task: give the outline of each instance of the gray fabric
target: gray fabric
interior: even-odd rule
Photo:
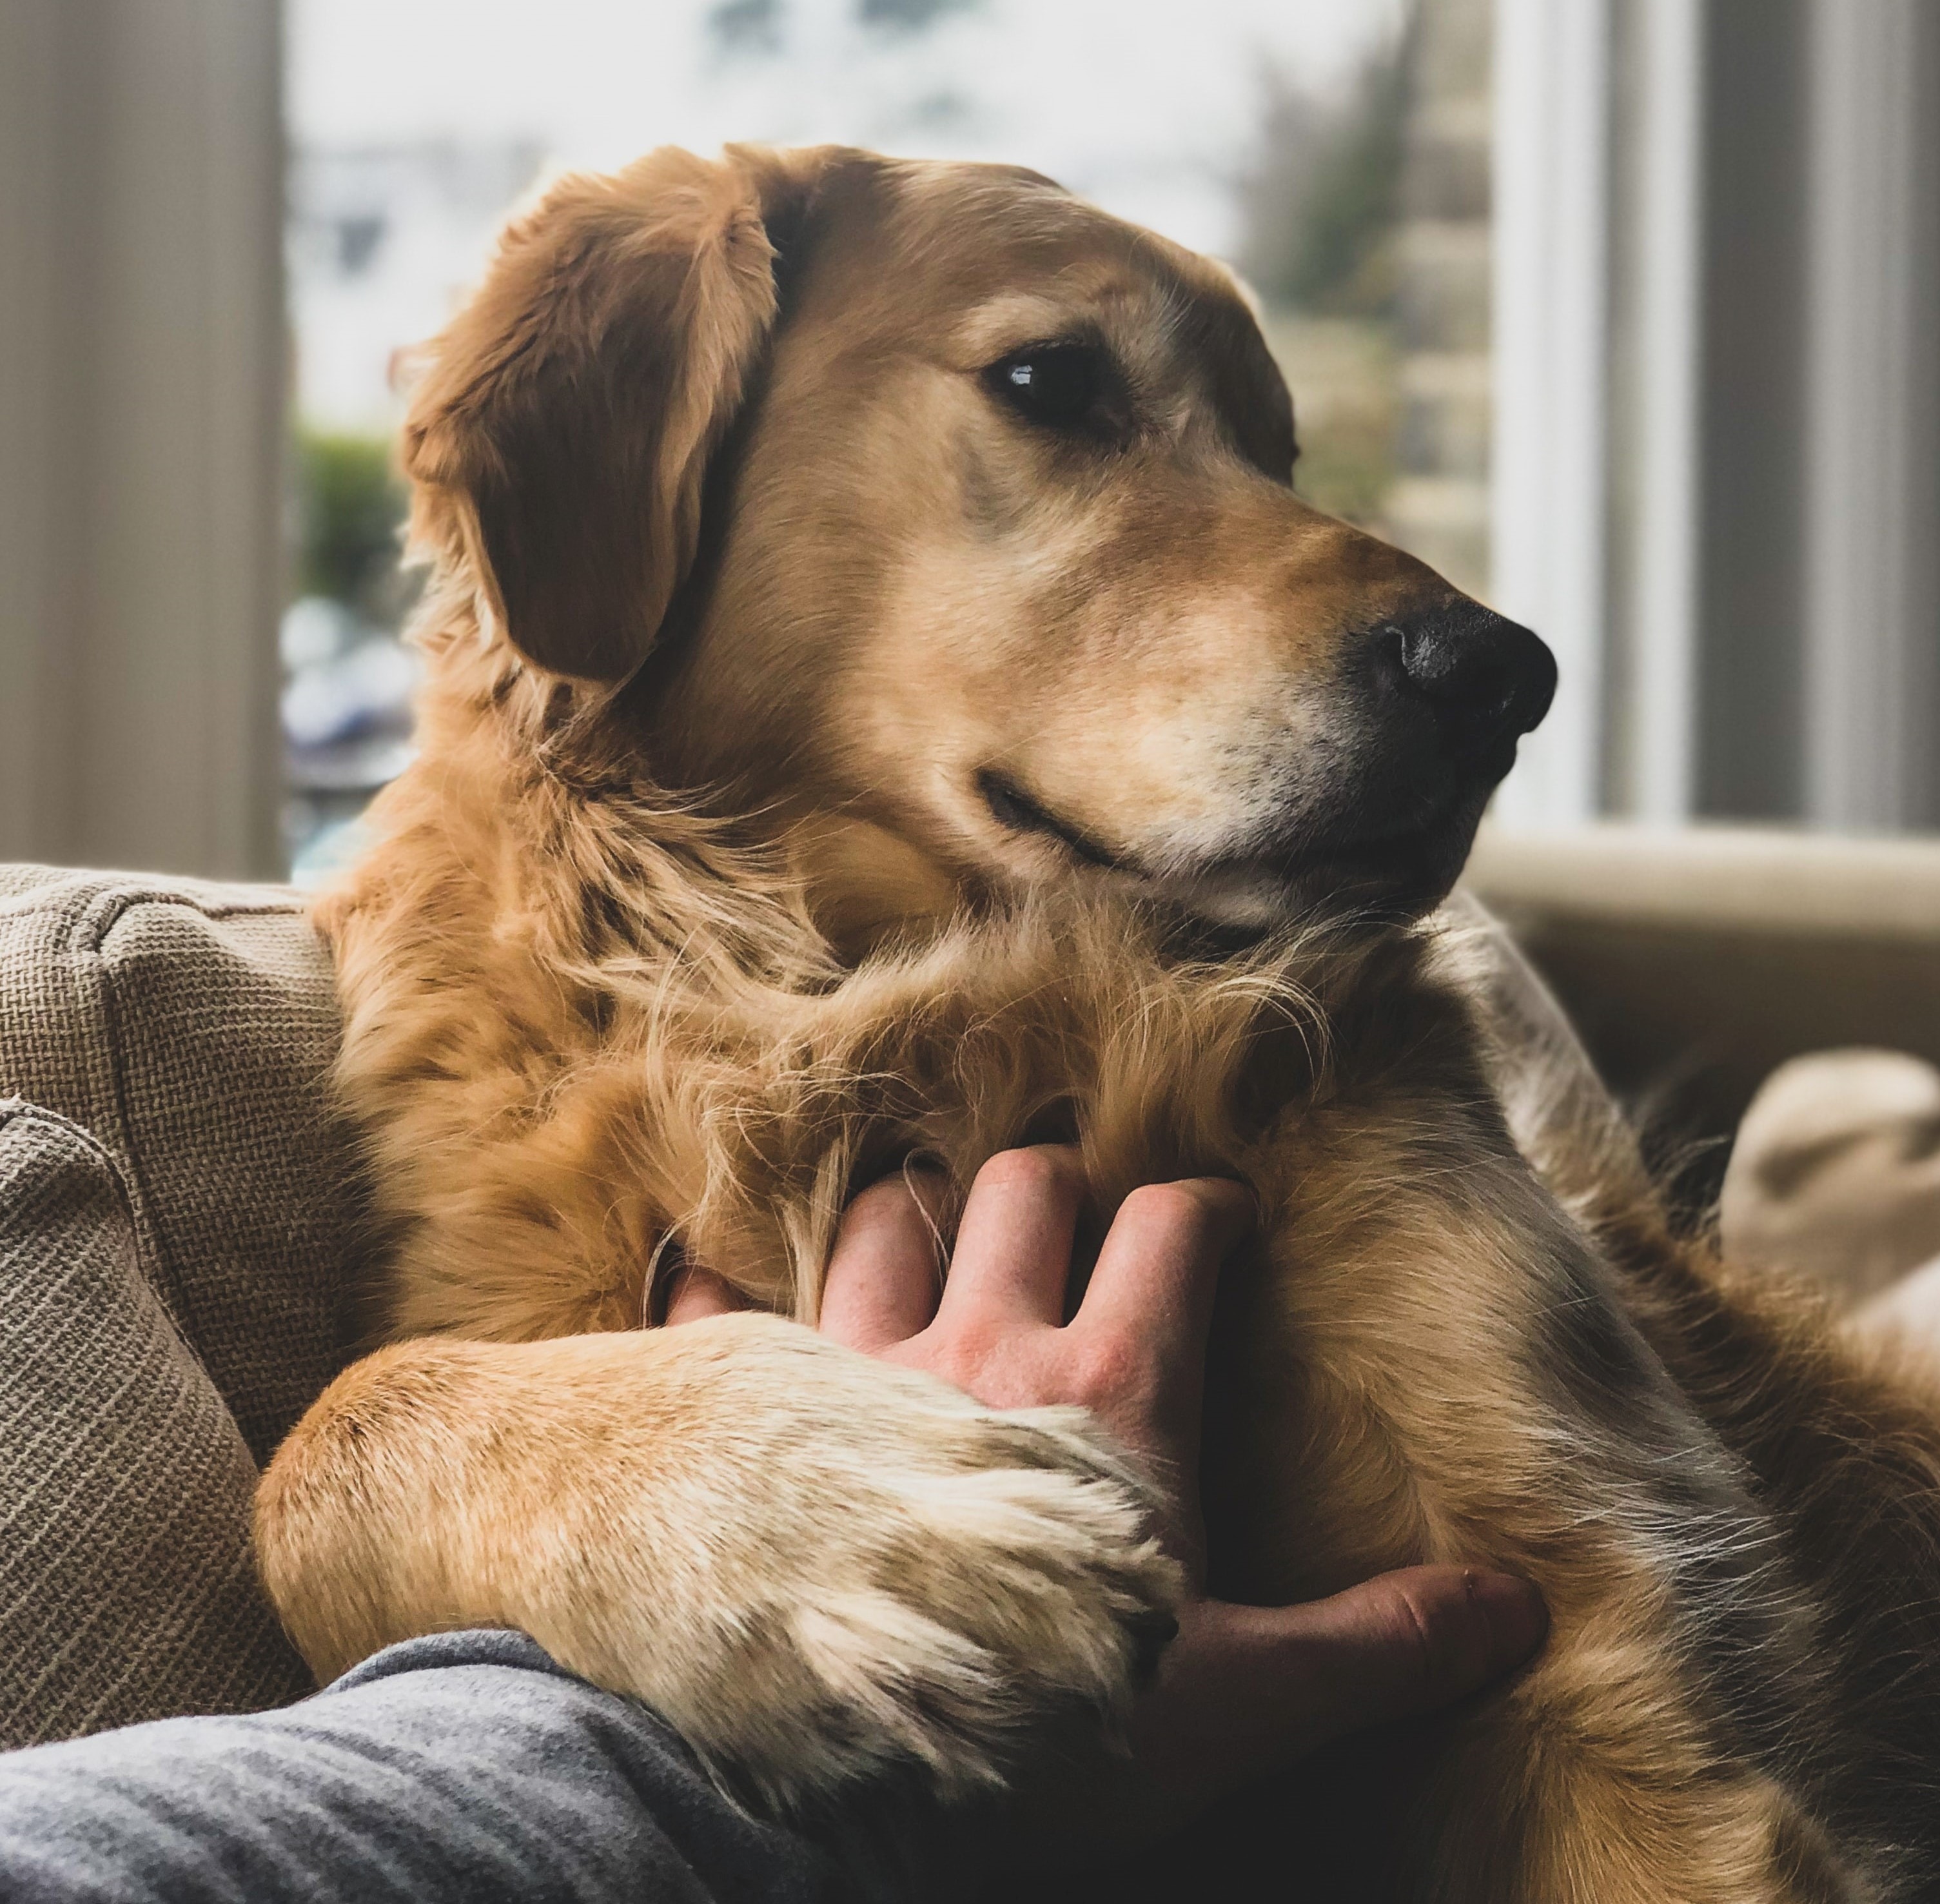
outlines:
[[[192,1710],[247,1709],[288,1700],[310,1683],[270,1620],[246,1562],[246,1500],[260,1463],[348,1356],[345,1308],[363,1237],[362,1202],[349,1136],[331,1116],[326,1084],[338,1027],[328,956],[288,890],[17,866],[0,868],[0,1097],[25,1100],[10,1118],[0,1210],[8,1359],[0,1370],[0,1739],[12,1744]]]
[[[800,1837],[746,1817],[711,1786],[676,1735],[652,1712],[568,1676],[523,1634],[489,1631],[441,1635],[390,1648],[300,1706],[256,1717],[178,1720],[0,1758],[0,1896],[23,1904],[475,1904],[665,1900],[666,1904],[812,1904],[854,1894],[829,1858]]]

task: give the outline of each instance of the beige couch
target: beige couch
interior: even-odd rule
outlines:
[[[255,1585],[247,1549],[247,1512],[258,1466],[346,1356],[344,1303],[363,1242],[360,1195],[350,1146],[329,1115],[324,1083],[337,1031],[328,957],[288,892],[19,866],[0,869],[0,1746],[21,1744],[181,1711],[251,1709],[288,1700],[310,1684]]]
[[[1940,1065],[1940,841],[1917,838],[1869,839],[1718,826],[1670,830],[1609,825],[1541,835],[1483,831],[1465,880],[1508,924],[1554,988],[1618,1093],[1649,1094],[1689,1137],[1724,1137],[1734,1130],[1761,1082],[1780,1065],[1802,1053],[1838,1047],[1890,1047]]]

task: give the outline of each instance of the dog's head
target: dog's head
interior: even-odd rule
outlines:
[[[1420,911],[1453,883],[1487,798],[1549,703],[1555,669],[1542,643],[1457,592],[1419,562],[1302,504],[1291,487],[1295,444],[1290,402],[1241,291],[1222,267],[1084,205],[1036,175],[1001,168],[890,160],[849,150],[731,149],[718,163],[662,151],[612,178],[569,178],[510,231],[486,285],[443,337],[414,399],[405,445],[423,534],[475,581],[483,610],[529,666],[596,688],[658,778],[718,791],[787,830],[833,914],[873,927],[985,890],[1093,881],[1176,900],[1216,923],[1255,928],[1313,906]]]

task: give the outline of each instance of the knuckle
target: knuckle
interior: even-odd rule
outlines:
[[[1141,1224],[1206,1247],[1231,1238],[1251,1219],[1251,1194],[1241,1185],[1225,1179],[1196,1178],[1145,1185],[1133,1192],[1123,1206]]]
[[[1069,1375],[1073,1400],[1091,1408],[1145,1394],[1154,1385],[1150,1356],[1139,1343],[1129,1336],[1115,1333],[1089,1341],[1075,1356]]]
[[[861,1217],[865,1219],[892,1210],[911,1199],[911,1192],[901,1176],[893,1175],[880,1179],[858,1192],[851,1201],[846,1214],[851,1218]]]
[[[987,1161],[978,1173],[978,1182],[1041,1197],[1059,1194],[1081,1181],[1075,1153],[1057,1146],[1041,1146],[999,1152]]]
[[[1420,1595],[1410,1584],[1400,1583],[1395,1588],[1391,1616],[1396,1643],[1411,1657],[1411,1669],[1424,1688],[1431,1689],[1438,1684],[1445,1671],[1445,1647],[1437,1641],[1435,1624],[1423,1604]]]
[[[926,1345],[925,1363],[930,1371],[957,1387],[971,1389],[999,1356],[1003,1347],[1001,1332],[981,1322],[967,1322],[953,1327],[934,1326],[920,1338]]]
[[[965,1351],[959,1345],[944,1345],[924,1359],[922,1365],[927,1372],[953,1387],[975,1393],[983,1367],[984,1358]]]
[[[1126,1198],[1121,1210],[1141,1225],[1171,1231],[1196,1229],[1203,1225],[1208,1213],[1206,1204],[1188,1182],[1170,1182],[1143,1185],[1133,1190]]]
[[[1389,1630],[1396,1652],[1408,1659],[1410,1674],[1427,1698],[1437,1699],[1468,1677],[1464,1670],[1468,1638],[1466,1605],[1459,1597],[1452,1603],[1446,1593],[1435,1593],[1421,1576],[1404,1575],[1390,1582]]]

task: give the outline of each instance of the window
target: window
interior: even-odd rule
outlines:
[[[395,427],[394,352],[433,330],[479,267],[505,205],[548,165],[616,164],[653,143],[839,139],[895,151],[1027,162],[1116,212],[1234,261],[1256,285],[1301,417],[1303,488],[1319,505],[1371,526],[1546,636],[1563,663],[1558,701],[1497,800],[1497,822],[1515,828],[1733,819],[1884,831],[1940,824],[1940,10],[1913,0],[669,0],[480,3],[456,35],[438,0],[294,0],[290,38],[294,160],[290,236],[310,590],[288,627],[292,847],[307,867],[401,755],[409,666],[380,651],[407,597],[358,537],[397,504],[375,447]]]

